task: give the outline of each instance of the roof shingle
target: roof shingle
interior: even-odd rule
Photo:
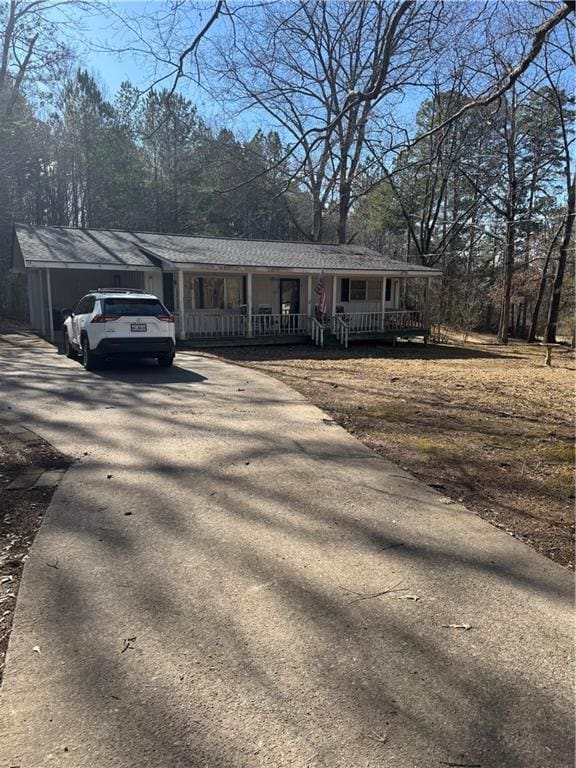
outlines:
[[[155,266],[152,256],[178,266],[189,265],[243,268],[282,268],[347,272],[378,271],[436,273],[421,266],[391,259],[363,246],[256,240],[177,235],[111,230],[93,230],[58,227],[38,227],[16,224],[16,234],[25,262],[47,262],[67,264],[123,265],[150,268]]]

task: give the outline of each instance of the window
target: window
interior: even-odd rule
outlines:
[[[242,279],[241,277],[227,277],[224,279],[225,285],[225,305],[227,309],[239,308],[242,303],[243,288]]]
[[[359,279],[351,279],[341,278],[340,295],[340,302],[346,302],[355,301],[362,302],[366,301],[371,302],[381,302],[382,294],[382,278],[369,278],[365,280]],[[389,300],[390,286],[390,280],[386,281],[386,290],[387,300]]]
[[[380,303],[382,295],[382,278],[372,278],[367,280],[367,300],[372,302],[376,302]]]
[[[194,280],[194,303],[195,307],[203,309],[220,309],[224,308],[224,279],[216,277],[199,277]]]
[[[366,301],[367,295],[367,280],[350,280],[350,301]]]
[[[132,299],[124,298],[108,298],[104,300],[104,314],[113,314],[123,316],[162,316],[168,314],[166,308],[156,299]]]
[[[388,302],[391,300],[391,295],[392,281],[388,278],[386,281],[385,297],[385,301]]]
[[[73,313],[77,315],[88,314],[93,311],[95,300],[93,296],[87,296],[82,298],[75,309]]]
[[[237,277],[190,277],[185,283],[185,305],[198,309],[230,309],[239,308],[242,303],[243,286],[241,276]]]

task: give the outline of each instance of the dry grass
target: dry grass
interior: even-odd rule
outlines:
[[[528,543],[560,564],[573,564],[574,502],[574,355],[566,350],[555,350],[552,368],[545,367],[543,349],[515,343],[500,348],[487,338],[474,337],[465,346],[404,344],[395,349],[382,345],[354,345],[350,350],[301,347],[236,348],[219,351],[217,356],[254,367],[285,381],[326,411],[371,448],[468,507],[486,519]]]

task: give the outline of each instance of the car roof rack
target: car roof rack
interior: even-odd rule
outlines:
[[[88,293],[114,293],[125,294],[129,293],[144,294],[148,294],[148,291],[142,289],[116,288],[98,288],[96,289],[91,289]]]

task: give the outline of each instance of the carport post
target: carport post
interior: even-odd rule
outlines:
[[[186,327],[184,305],[184,287],[183,270],[179,269],[177,273],[178,289],[178,306],[180,321],[178,332],[178,338],[182,340],[186,339]]]
[[[43,274],[41,268],[38,271],[38,279],[39,293],[41,316],[41,325],[42,337],[45,338],[46,336],[46,319],[45,296],[45,286],[43,278]]]
[[[252,324],[253,302],[252,279],[252,273],[247,273],[246,278],[246,300],[247,322],[247,336],[252,336]]]
[[[51,342],[54,343],[55,338],[54,334],[53,311],[52,297],[51,284],[50,269],[48,267],[46,270],[46,281],[48,304],[48,312],[49,334]]]
[[[381,330],[384,330],[385,324],[385,308],[386,294],[387,278],[384,276],[382,279],[381,307]]]
[[[27,273],[28,306],[29,314],[29,320],[31,328],[37,328],[37,307],[34,300],[33,275],[32,271],[30,269]]]

